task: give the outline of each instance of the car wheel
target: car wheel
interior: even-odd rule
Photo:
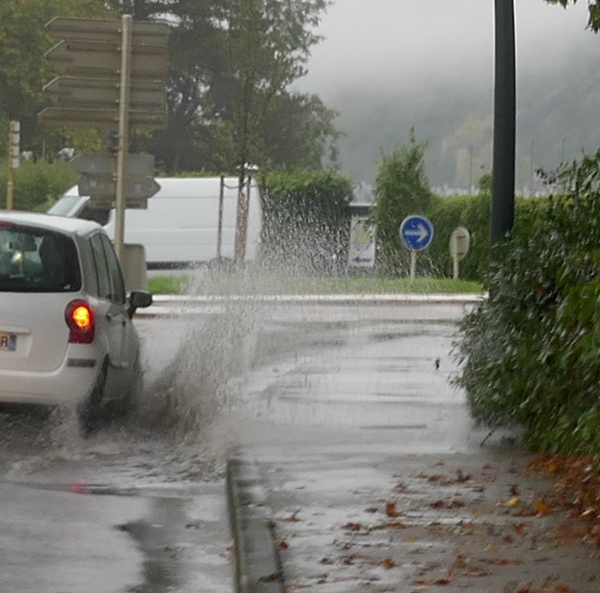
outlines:
[[[88,396],[78,407],[77,411],[80,429],[83,437],[87,438],[98,431],[101,425],[102,417],[102,401],[104,397],[108,368],[108,363],[105,361],[100,372],[97,377],[93,388]]]
[[[139,355],[137,356],[133,364],[131,380],[122,400],[120,414],[124,420],[136,412],[140,402],[140,398],[143,392],[143,373]]]

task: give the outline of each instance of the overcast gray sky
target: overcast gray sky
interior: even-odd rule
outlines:
[[[301,91],[318,94],[335,109],[335,99],[342,92],[350,92],[354,87],[368,85],[374,90],[386,90],[409,85],[415,90],[432,83],[491,84],[493,77],[494,33],[494,0],[335,0],[324,16],[318,32],[326,38],[313,48],[308,75],[297,84]],[[580,0],[576,6],[568,9],[547,4],[542,0],[515,0],[518,72],[523,75],[530,68],[552,69],[557,63],[573,58],[572,50],[600,52],[600,37],[585,29],[587,21],[587,0]]]

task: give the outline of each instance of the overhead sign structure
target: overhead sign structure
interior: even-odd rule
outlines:
[[[399,233],[402,242],[411,252],[410,278],[414,281],[416,274],[416,256],[417,252],[424,250],[431,244],[434,236],[434,229],[433,225],[429,219],[422,215],[410,215],[404,219],[400,226]]]
[[[133,22],[131,15],[123,15],[122,20],[55,18],[46,25],[48,33],[63,39],[47,52],[46,56],[60,76],[49,83],[44,89],[55,105],[44,110],[38,114],[39,121],[46,124],[73,127],[93,127],[118,131],[118,147],[115,172],[100,174],[82,171],[79,185],[86,193],[107,201],[114,199],[116,212],[115,233],[115,248],[118,257],[122,260],[125,210],[128,205],[127,199],[144,200],[157,192],[160,187],[154,180],[143,175],[128,177],[129,125],[142,129],[154,129],[166,126],[166,78],[168,63],[167,47],[170,28],[166,23],[146,22]]]
[[[45,26],[53,36],[64,38],[44,55],[60,75],[43,88],[55,105],[40,112],[38,118],[44,124],[71,127],[96,127],[104,129],[118,129],[123,53],[122,33],[123,29],[122,21],[56,17]],[[130,124],[140,129],[155,129],[165,127],[167,122],[165,82],[168,64],[167,50],[169,27],[166,23],[132,22],[130,58],[128,81],[130,98],[127,107]]]

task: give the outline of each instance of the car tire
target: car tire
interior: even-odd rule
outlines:
[[[143,392],[143,372],[139,354],[135,360],[132,367],[132,375],[130,383],[120,403],[118,412],[120,417],[124,420],[129,419],[138,409],[140,402],[140,398]]]
[[[85,400],[78,405],[77,413],[81,435],[85,438],[88,438],[94,434],[100,429],[102,422],[102,406],[107,378],[108,366],[108,362],[105,361],[91,391]]]

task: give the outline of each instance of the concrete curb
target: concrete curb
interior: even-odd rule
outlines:
[[[279,305],[296,304],[351,305],[373,305],[384,304],[395,305],[443,304],[450,305],[463,305],[476,304],[487,297],[482,294],[436,294],[424,295],[408,294],[316,295],[246,295],[212,296],[164,295],[157,295],[153,297],[154,304],[148,308],[136,310],[136,318],[147,318],[195,314],[222,313],[226,304],[257,303]]]
[[[331,303],[336,304],[363,303],[476,303],[486,298],[485,294],[442,293],[432,294],[398,293],[387,293],[383,294],[328,294],[284,295],[211,295],[200,296],[182,295],[154,295],[153,300],[156,305],[175,305],[186,306],[243,302],[284,303]]]
[[[282,567],[276,543],[272,513],[266,501],[257,466],[243,459],[237,453],[227,460],[226,484],[231,532],[234,540],[234,576],[236,593],[284,593],[284,581]]]

